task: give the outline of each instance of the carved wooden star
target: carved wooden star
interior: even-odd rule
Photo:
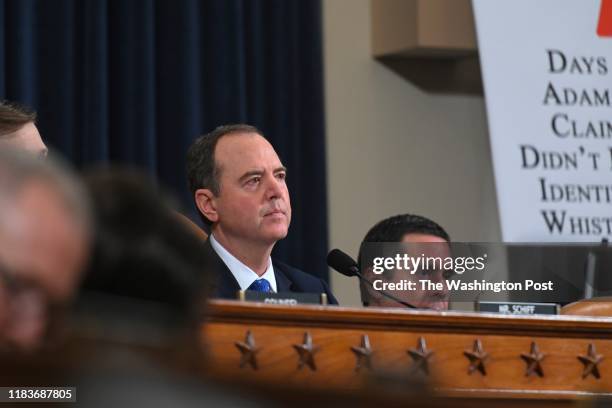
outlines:
[[[480,372],[483,376],[487,376],[486,375],[485,363],[489,356],[483,349],[481,341],[477,338],[474,342],[472,350],[465,350],[463,354],[469,359],[470,363],[468,370],[468,374],[472,374],[476,370]]]
[[[427,375],[429,374],[429,365],[428,361],[430,357],[434,354],[433,351],[427,350],[425,339],[423,337],[419,337],[416,349],[410,349],[406,352],[413,358],[412,372],[422,371],[422,372]]]
[[[525,376],[529,376],[535,373],[542,378],[544,375],[541,363],[546,354],[540,353],[539,349],[536,343],[532,341],[529,355],[521,352],[521,357],[527,364],[526,372]]]
[[[251,366],[254,370],[258,370],[256,355],[261,349],[256,347],[255,341],[253,336],[250,330],[246,332],[245,341],[243,342],[234,342],[241,354],[240,368],[244,368],[247,364]]]
[[[351,350],[355,355],[357,360],[356,363],[355,371],[359,371],[363,367],[369,370],[373,369],[372,368],[371,359],[373,352],[370,346],[370,343],[368,335],[362,335],[361,340],[361,345],[358,347],[352,346]]]
[[[596,352],[595,345],[591,343],[588,345],[587,356],[579,355],[577,358],[584,364],[584,368],[582,376],[583,379],[587,377],[592,374],[595,378],[599,379],[600,377],[599,367],[598,366],[604,358],[603,355],[598,355]]]
[[[314,358],[314,354],[319,351],[319,347],[314,345],[310,334],[307,331],[304,336],[303,344],[293,345],[299,356],[298,369],[302,369],[305,365],[315,372],[316,366]]]

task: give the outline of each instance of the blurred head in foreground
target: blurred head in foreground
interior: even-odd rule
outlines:
[[[40,157],[47,157],[48,150],[41,138],[40,134],[35,124],[36,118],[36,113],[24,107],[4,101],[0,103],[0,148],[5,147],[9,147],[20,150],[26,151]]]
[[[0,147],[0,350],[13,349],[32,350],[41,344],[50,320],[56,307],[64,306],[71,299],[79,281],[80,273],[88,255],[90,228],[90,217],[87,197],[79,181],[65,168],[53,160],[40,161],[37,157],[23,151]]]
[[[103,317],[112,321],[123,320],[138,324],[145,323],[160,327],[166,324],[180,331],[196,329],[201,320],[205,297],[207,260],[202,249],[202,240],[178,219],[163,197],[148,178],[138,172],[122,169],[97,169],[86,174],[85,182],[91,196],[96,229],[93,256],[83,284],[81,300],[92,311],[95,318]],[[134,331],[123,335],[139,336],[134,325]]]
[[[372,251],[385,251],[381,243],[402,243],[401,248],[408,252],[409,256],[417,257],[422,256],[444,258],[450,256],[450,237],[442,227],[433,221],[422,216],[407,214],[402,214],[385,219],[376,224],[368,231],[361,244],[359,254],[359,262],[363,265],[362,272],[369,281],[380,280],[387,283],[395,283],[406,280],[415,282],[414,290],[386,290],[396,297],[418,308],[441,310],[448,310],[448,291],[444,282],[447,277],[447,272],[441,269],[431,269],[421,268],[412,274],[404,270],[394,270],[386,271],[379,275],[373,273],[370,262],[363,260],[372,256]],[[361,296],[364,306],[395,307],[405,307],[400,304],[381,295],[367,285],[360,283]],[[443,290],[423,290],[419,280],[428,280],[434,283],[442,283]],[[389,249],[396,253],[399,245],[389,245]],[[395,253],[389,253],[384,256],[395,257]],[[372,245],[367,244],[380,243]]]
[[[204,385],[198,376],[205,368],[200,334],[206,297],[208,262],[201,237],[179,219],[164,197],[149,178],[133,170],[110,168],[90,171],[83,178],[91,197],[96,228],[92,259],[86,274],[73,320],[78,344],[86,349],[85,357],[77,359],[79,368],[69,384],[77,383],[79,406],[96,407],[123,406],[129,401],[135,406],[159,407],[174,406],[232,406],[217,389]]]

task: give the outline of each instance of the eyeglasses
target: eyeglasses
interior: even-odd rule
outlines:
[[[44,290],[36,285],[26,281],[20,280],[15,273],[11,273],[9,268],[0,261],[0,287],[4,286],[9,301],[14,301],[24,297],[34,298],[37,299],[41,302],[41,306],[48,310],[52,306],[49,301],[48,297]]]
[[[8,267],[0,261],[0,280],[6,288],[8,292],[12,294],[16,294],[25,290],[31,286],[23,283],[18,280],[15,275],[10,272]]]
[[[13,292],[14,289],[17,285],[14,278],[10,274],[5,266],[0,261],[0,284],[4,286],[8,292]]]
[[[14,327],[25,324],[35,324],[42,325],[44,333],[34,341],[32,336],[27,339],[23,337],[12,337],[8,333],[3,340],[6,344],[29,348],[27,344],[33,342],[38,343],[44,339],[48,340],[53,334],[59,332],[56,326],[61,323],[62,318],[65,314],[67,305],[50,299],[48,293],[34,282],[22,279],[0,261],[0,291],[4,292],[4,305],[0,305],[8,310],[9,325]]]

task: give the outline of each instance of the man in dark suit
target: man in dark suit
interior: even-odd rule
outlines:
[[[289,194],[285,180],[287,171],[271,145],[254,126],[238,124],[218,127],[213,131],[196,139],[187,153],[187,169],[190,188],[194,196],[196,205],[211,233],[207,244],[218,265],[218,280],[213,295],[224,298],[235,298],[238,290],[252,290],[268,292],[298,292],[327,293],[329,303],[337,303],[325,282],[294,268],[271,259],[271,252],[276,242],[286,236],[291,219],[291,208]]]

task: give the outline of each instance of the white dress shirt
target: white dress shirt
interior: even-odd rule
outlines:
[[[271,258],[269,256],[267,269],[261,277],[251,269],[235,257],[222,246],[215,238],[213,234],[210,234],[209,240],[213,249],[219,256],[231,272],[239,284],[241,290],[247,290],[250,285],[256,280],[262,278],[267,280],[270,284],[273,291],[277,293],[277,286]]]

